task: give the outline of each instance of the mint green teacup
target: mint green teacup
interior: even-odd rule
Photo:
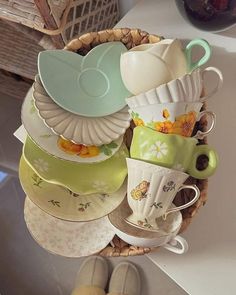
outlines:
[[[130,152],[131,158],[142,160],[162,166],[186,172],[193,177],[200,179],[204,179],[214,174],[218,163],[218,157],[216,151],[207,145],[197,145],[199,140],[189,137],[189,138],[178,135],[161,133],[146,127],[139,126],[134,129]],[[207,156],[209,160],[207,167],[203,170],[197,170],[197,159],[202,155]]]

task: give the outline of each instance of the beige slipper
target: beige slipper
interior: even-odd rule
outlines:
[[[105,259],[99,256],[91,256],[84,260],[79,270],[75,284],[75,288],[72,293],[72,295],[83,294],[88,294],[101,295],[105,294],[104,290],[106,287],[108,279],[108,267],[107,263]]]
[[[116,266],[112,273],[109,286],[109,293],[107,294],[114,295],[138,295],[140,294],[141,284],[140,275],[136,267],[132,264],[128,262],[122,262]]]

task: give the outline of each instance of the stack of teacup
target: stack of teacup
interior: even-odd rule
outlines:
[[[190,206],[199,198],[200,192],[196,185],[183,185],[189,176],[199,179],[205,179],[213,174],[217,166],[218,157],[214,149],[205,144],[200,146],[198,141],[211,132],[215,124],[215,114],[209,111],[201,111],[204,101],[217,92],[222,85],[223,78],[220,70],[212,66],[204,69],[199,68],[207,62],[211,54],[210,45],[203,39],[194,39],[183,49],[179,40],[166,40],[153,44],[144,44],[133,48],[121,56],[121,73],[123,81],[126,87],[133,95],[126,100],[135,125],[130,151],[131,159],[127,159],[128,173],[128,189],[127,193],[128,203],[133,212],[126,218],[126,222],[138,228],[159,232],[161,224],[171,212],[175,212]],[[184,189],[191,189],[195,192],[192,200],[176,208],[172,203],[177,193]],[[217,78],[216,86],[209,94],[203,94],[205,75],[209,72],[213,72]],[[194,126],[204,114],[210,118],[210,127],[204,132],[199,131],[193,136]],[[203,57],[198,62],[192,62],[192,48],[199,45],[205,52]],[[204,170],[198,170],[197,163],[198,158],[203,155],[208,157],[208,163]]]

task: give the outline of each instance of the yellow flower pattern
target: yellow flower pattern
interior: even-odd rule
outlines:
[[[190,137],[194,128],[197,118],[197,114],[195,111],[191,111],[186,114],[183,114],[175,118],[175,121],[173,122],[167,119],[170,117],[170,113],[167,108],[162,111],[162,115],[165,120],[163,121],[157,121],[145,122],[140,118],[138,113],[136,113],[132,112],[131,115],[136,126],[146,126],[155,130],[162,133],[169,134],[176,134],[181,135],[186,137]]]
[[[170,116],[170,114],[168,110],[166,109],[164,109],[162,115],[165,119],[168,119]]]
[[[166,121],[162,122],[155,122],[154,125],[155,130],[156,130],[163,133],[172,133],[173,127],[173,123],[170,121]]]
[[[175,123],[174,121],[172,133],[174,134],[178,134],[186,137],[190,137],[192,133],[196,120],[196,112],[192,111],[187,114],[182,115],[177,117]]]
[[[59,137],[58,142],[58,147],[68,154],[77,155],[78,155],[83,158],[95,157],[95,156],[99,155],[100,152],[98,147],[96,146],[87,146],[80,144],[76,144],[72,142]]]
[[[140,200],[138,201],[142,200],[142,199],[147,197],[147,193],[150,185],[150,182],[144,180],[139,184],[131,191],[131,195],[134,200]]]

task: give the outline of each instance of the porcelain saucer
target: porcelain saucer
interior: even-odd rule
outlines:
[[[84,56],[78,54],[67,50],[46,50],[39,53],[38,60],[38,69],[40,78],[45,89],[50,97],[62,108],[72,113],[83,116],[90,117],[103,117],[114,113],[124,108],[126,104],[125,99],[130,94],[124,85],[121,77],[120,68],[120,57],[122,53],[127,52],[127,49],[123,43],[118,42],[108,42],[97,45]]]
[[[35,106],[38,111],[39,116],[43,119],[45,124],[57,134],[68,140],[70,140],[75,143],[80,143],[86,145],[93,145],[100,146],[104,144],[108,144],[122,136],[130,125],[131,118],[127,106],[117,112],[107,116],[101,117],[87,117],[74,114],[62,108],[58,105],[49,97],[42,84],[38,75],[37,74],[33,87],[33,97],[35,102]]]
[[[111,226],[107,217],[101,218],[94,221],[86,222],[74,222],[64,221],[49,215],[42,210],[37,206],[27,197],[25,198],[24,217],[28,230],[36,242],[43,248],[51,253],[68,257],[79,257],[91,255],[97,253],[107,246],[114,236],[114,231]]]
[[[40,118],[36,109],[34,106],[34,102],[32,96],[32,89],[30,89],[23,103],[21,112],[21,116],[22,122],[28,134],[35,143],[46,152],[52,155],[61,159],[81,163],[91,163],[104,161],[108,159],[119,150],[123,140],[123,135],[116,140],[108,144],[105,144],[101,146],[87,146],[80,144],[74,144],[73,142],[66,140],[59,136],[54,133],[51,129],[46,126],[41,118]]]
[[[166,221],[161,218],[157,219],[159,230],[157,231],[151,231],[147,228],[139,228],[128,223],[124,220],[132,213],[132,211],[129,206],[126,197],[121,205],[108,216],[116,234],[123,240],[128,243],[135,246],[142,247],[155,247],[163,245],[167,243],[176,236],[181,226],[182,222],[182,216],[179,210],[167,216]]]
[[[97,219],[105,216],[118,207],[126,195],[127,183],[125,182],[118,191],[112,194],[99,194],[81,195],[73,192],[64,187],[46,182],[37,175],[29,166],[22,157],[20,162],[19,175],[22,186],[27,196],[38,206],[47,213],[58,218],[71,221],[88,221]]]

